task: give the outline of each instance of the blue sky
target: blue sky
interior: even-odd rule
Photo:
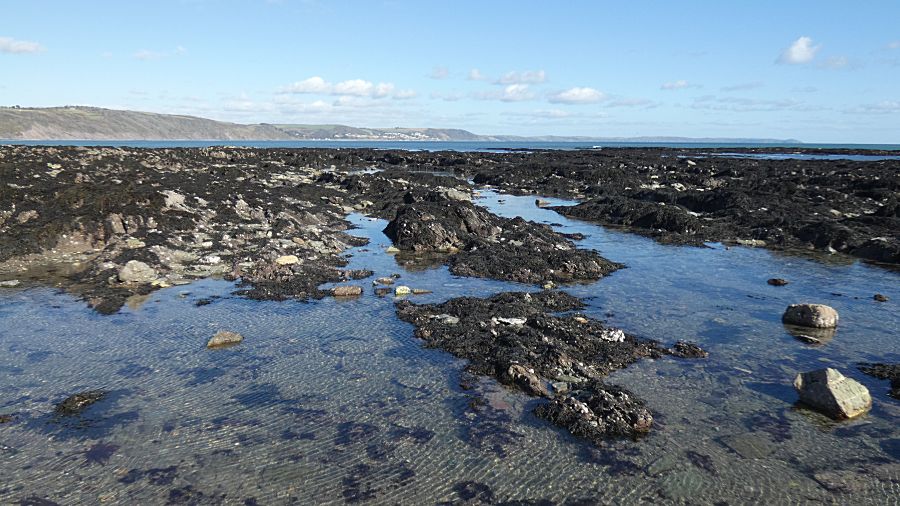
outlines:
[[[240,1],[178,0],[147,2],[0,0],[0,104],[29,106],[86,105],[194,115],[239,122],[338,123],[360,126],[423,126],[463,128],[479,133],[538,135],[762,137],[795,138],[808,142],[900,143],[900,1],[615,2],[587,1],[536,2],[255,0]]]

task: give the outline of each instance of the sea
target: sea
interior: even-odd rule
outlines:
[[[795,148],[799,150],[866,150],[897,151],[900,157],[900,144],[877,144],[773,143],[661,142],[594,142],[580,141],[552,142],[530,141],[509,142],[505,141],[381,141],[347,140],[259,141],[215,141],[193,140],[156,141],[140,140],[51,140],[29,141],[0,139],[0,145],[85,146],[100,146],[150,148],[182,148],[220,146],[231,146],[265,148],[359,148],[393,150],[434,151],[450,150],[464,152],[482,152],[512,150],[568,150],[618,148],[692,148],[697,149],[750,148],[760,149],[771,148]]]

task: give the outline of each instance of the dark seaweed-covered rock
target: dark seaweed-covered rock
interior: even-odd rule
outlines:
[[[70,396],[56,406],[56,413],[60,415],[69,416],[78,415],[88,407],[104,398],[108,392],[101,390],[94,390],[77,393]]]
[[[659,357],[671,353],[687,356],[703,356],[702,350],[685,342],[675,346],[680,352],[667,350],[655,342],[641,339],[578,314],[555,314],[581,308],[584,303],[565,292],[545,291],[536,293],[510,292],[487,298],[460,297],[441,304],[417,305],[407,301],[397,302],[398,317],[416,325],[416,335],[429,346],[442,349],[469,361],[468,370],[474,373],[492,376],[504,384],[534,396],[552,398],[550,404],[538,408],[541,416],[595,442],[605,437],[634,435],[649,430],[652,418],[642,402],[624,389],[603,384],[601,380],[612,371],[623,368],[643,357]]]
[[[535,410],[536,415],[568,429],[574,435],[588,439],[597,443],[612,436],[635,437],[650,431],[653,418],[643,401],[627,390],[618,386],[606,385],[599,381],[594,380],[580,387],[569,395],[556,397],[546,404],[538,406]]]
[[[697,344],[685,341],[677,341],[671,351],[672,355],[684,358],[707,358],[710,354],[698,346]]]
[[[452,274],[474,277],[484,277],[525,283],[562,282],[598,279],[623,266],[605,259],[595,251],[578,249],[572,241],[548,226],[526,221],[521,218],[508,219],[500,217],[468,202],[458,201],[423,202],[400,207],[395,218],[385,227],[385,232],[401,250],[416,252],[443,252],[450,255],[447,260]]]
[[[889,395],[900,400],[900,364],[877,364],[863,363],[858,366],[859,370],[866,374],[882,380],[890,380],[891,384],[891,390]]]

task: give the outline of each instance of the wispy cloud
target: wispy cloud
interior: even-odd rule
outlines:
[[[745,112],[776,111],[794,110],[797,111],[807,111],[820,110],[821,107],[809,105],[801,101],[792,98],[784,99],[762,99],[739,97],[717,97],[713,95],[706,95],[696,99],[692,105],[693,109]]]
[[[782,52],[777,62],[783,64],[805,64],[812,61],[821,48],[821,45],[814,45],[812,38],[805,36],[801,36]]]
[[[743,91],[757,89],[764,87],[764,83],[761,81],[755,81],[753,82],[740,83],[728,86],[722,87],[720,91],[726,92]]]
[[[686,80],[679,80],[671,82],[663,83],[659,89],[671,91],[689,88],[697,88],[701,86],[699,85],[690,83]]]
[[[393,96],[394,99],[399,100],[406,100],[416,98],[417,94],[414,90],[410,89],[400,90],[396,92]]]
[[[477,81],[484,81],[488,80],[488,77],[482,73],[478,68],[474,68],[469,71],[467,78],[468,80]]]
[[[303,80],[295,82],[280,89],[279,92],[283,94],[324,94],[338,96],[350,96],[374,98],[382,98],[390,96],[394,93],[395,85],[391,83],[375,83],[361,79],[355,79],[332,83],[319,76],[314,76]],[[404,90],[395,94],[395,98],[410,98],[416,94],[411,90]]]
[[[45,50],[42,45],[36,42],[20,40],[17,40],[10,37],[0,37],[0,53],[21,54],[28,54],[41,52]]]
[[[900,49],[900,40],[896,40],[891,42],[886,45],[887,49],[891,49],[892,50],[896,49]]]
[[[844,112],[868,114],[900,114],[900,101],[885,101],[868,104],[864,104],[855,108],[848,110]]]
[[[446,67],[438,66],[433,68],[431,72],[428,76],[429,78],[437,80],[441,80],[446,79],[449,75],[449,71]]]
[[[574,104],[583,104],[596,103],[606,98],[606,95],[602,92],[593,88],[587,87],[576,87],[552,94],[547,98],[551,103]]]
[[[609,108],[618,107],[645,107],[649,108],[656,107],[657,103],[649,99],[637,98],[620,97],[618,98],[614,98],[605,104],[605,107]]]
[[[529,84],[540,84],[545,82],[547,78],[544,70],[537,70],[535,71],[527,71],[523,72],[513,71],[507,73],[495,81],[495,84],[506,85]]]
[[[863,66],[861,62],[852,60],[845,56],[831,56],[817,66],[821,68],[833,70],[848,69],[855,69],[860,68]]]
[[[456,92],[430,92],[430,98],[436,100],[441,100],[449,102],[455,102],[460,100],[465,97],[463,94]]]

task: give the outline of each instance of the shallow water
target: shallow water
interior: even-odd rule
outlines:
[[[498,213],[558,224],[560,230],[589,235],[581,244],[629,266],[596,283],[565,288],[589,301],[588,314],[637,334],[667,343],[686,338],[711,351],[709,360],[647,359],[609,377],[644,398],[655,414],[655,430],[641,441],[616,441],[596,449],[529,414],[536,401],[481,379],[472,391],[461,388],[463,362],[439,351],[422,348],[411,326],[395,319],[392,297],[377,298],[368,286],[362,298],[347,300],[326,299],[309,303],[247,301],[230,295],[234,285],[214,279],[162,290],[110,317],[98,316],[65,294],[37,286],[1,290],[0,303],[0,414],[13,414],[13,422],[0,424],[0,503],[40,496],[66,505],[98,502],[254,504],[372,502],[413,504],[445,501],[586,498],[598,502],[787,503],[814,502],[892,503],[900,493],[900,402],[887,397],[888,384],[855,371],[857,361],[898,361],[900,274],[857,263],[825,263],[747,248],[692,248],[663,246],[642,238],[571,220],[534,206],[534,199],[483,192],[479,203]],[[386,222],[353,215],[357,235],[370,236],[372,244],[352,251],[351,267],[373,269],[376,277],[400,273],[399,284],[434,290],[413,300],[435,302],[462,295],[485,296],[504,290],[534,290],[528,286],[451,276],[444,267],[406,270],[383,251],[390,243],[380,232]],[[793,375],[828,364],[870,387],[875,404],[871,413],[854,421],[836,423],[794,406]],[[836,337],[814,348],[791,337],[779,322],[784,306],[803,300],[833,305],[842,316]],[[71,393],[100,388],[113,392],[78,419],[55,418],[52,407]],[[247,339],[237,347],[210,352],[204,342],[219,328],[241,332]],[[786,288],[766,285],[770,276],[792,280]],[[853,493],[827,490],[842,478]],[[894,297],[888,304],[871,301],[876,291]],[[469,406],[476,395],[488,401],[482,408]],[[196,301],[213,297],[213,303],[197,308]]]

